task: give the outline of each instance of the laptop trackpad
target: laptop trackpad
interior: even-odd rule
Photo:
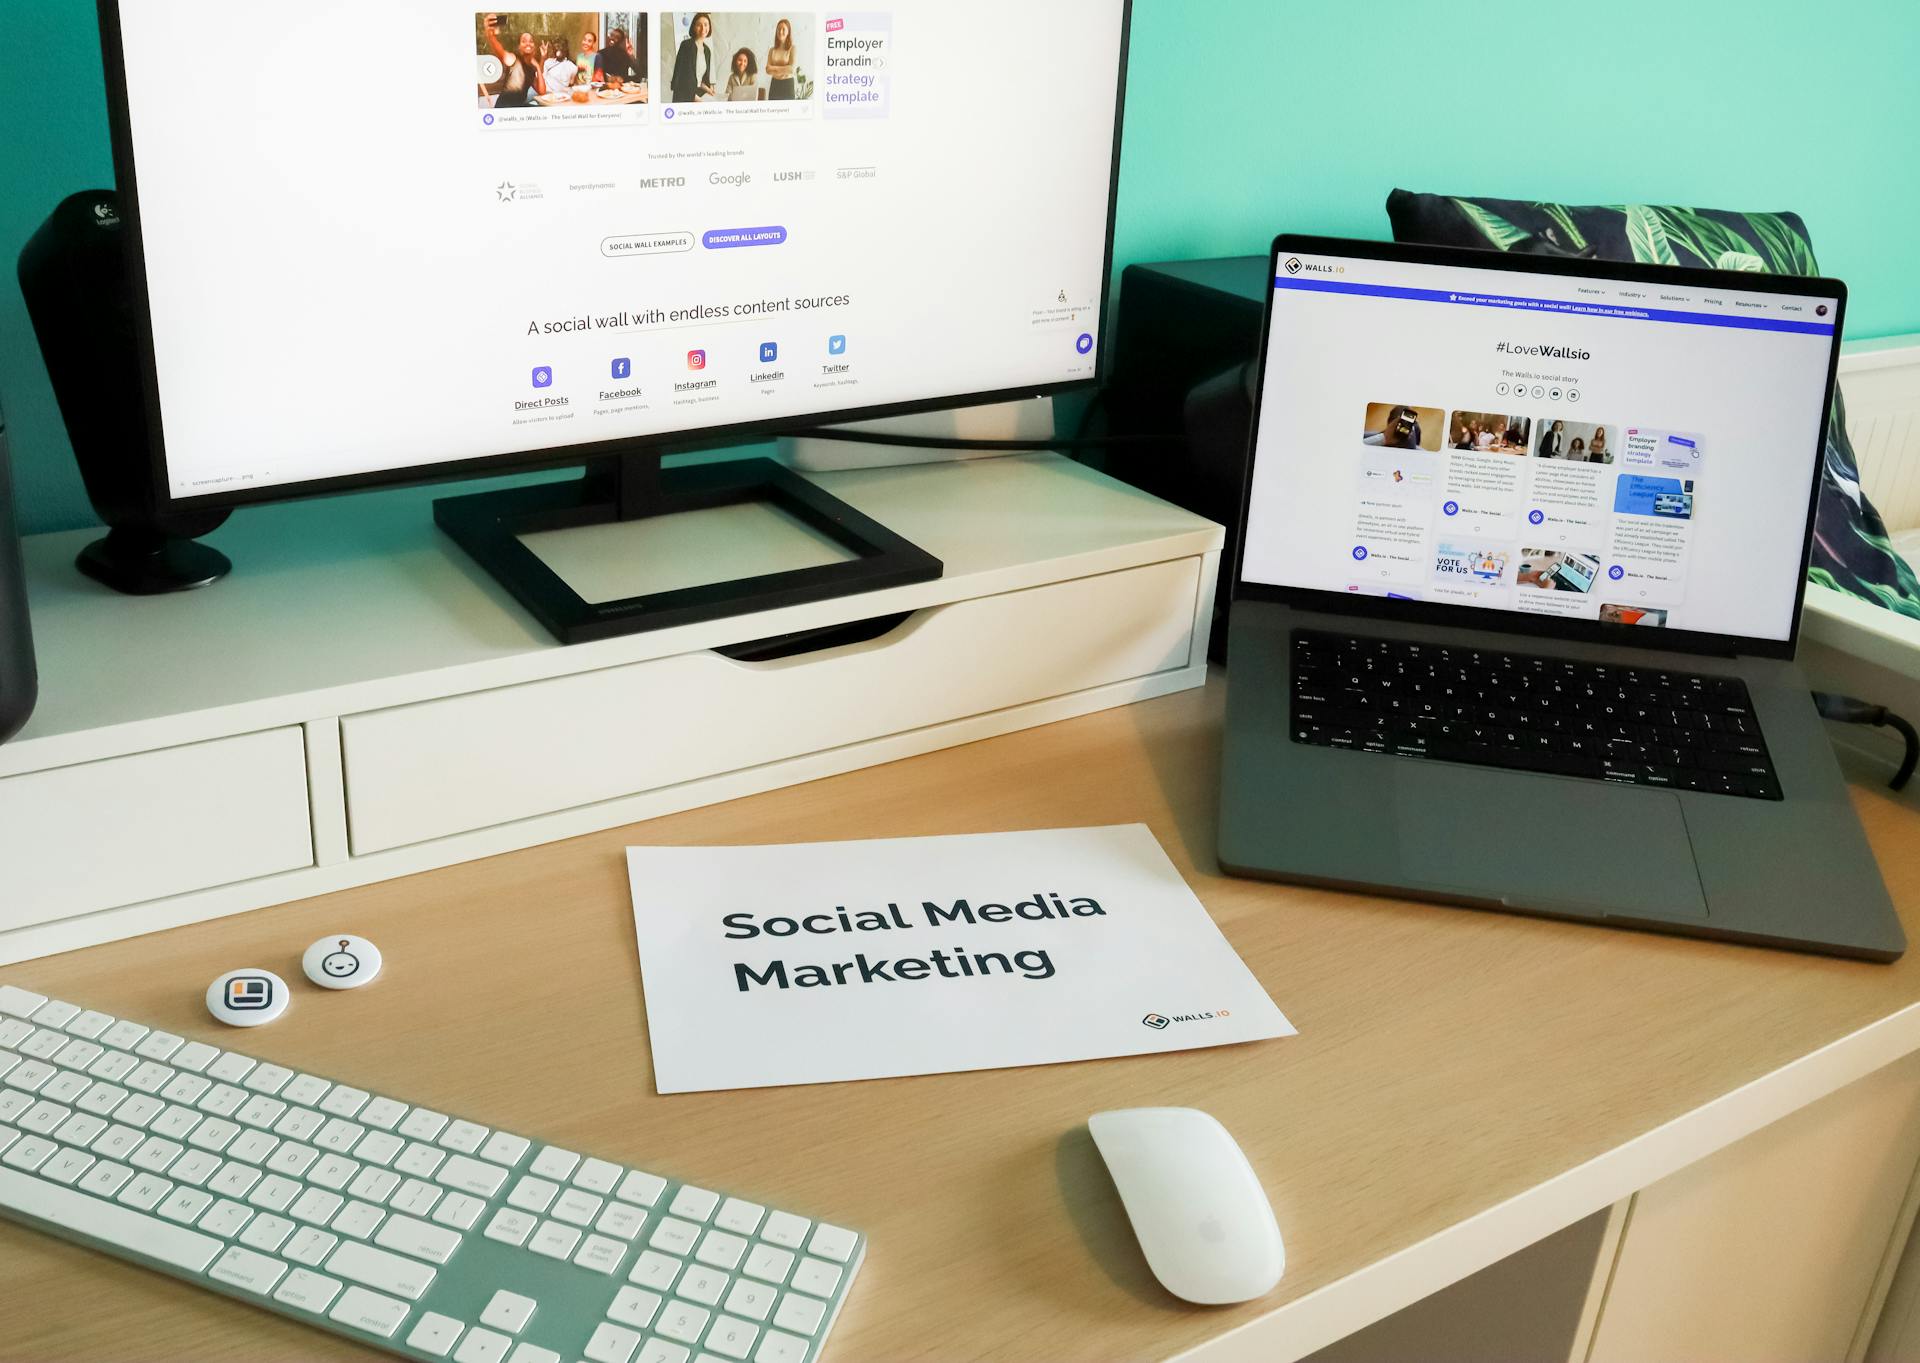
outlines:
[[[1679,800],[1671,792],[1438,763],[1396,761],[1395,801],[1403,869],[1414,883],[1500,902],[1514,908],[1635,916],[1706,918],[1708,914]]]

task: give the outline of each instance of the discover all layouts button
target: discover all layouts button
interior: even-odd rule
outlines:
[[[787,240],[787,230],[781,226],[758,226],[707,230],[702,237],[702,245],[710,250],[746,247],[779,245]]]
[[[615,236],[604,239],[601,245],[602,255],[618,258],[691,251],[694,245],[694,236],[689,232],[667,232],[647,234]]]

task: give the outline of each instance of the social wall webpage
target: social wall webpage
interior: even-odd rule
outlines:
[[[1820,430],[1836,300],[1348,259],[1289,257],[1277,273],[1243,572],[1246,581],[1775,640],[1789,637]]]
[[[496,12],[462,0],[392,0],[364,32],[327,6],[268,0],[239,9],[215,0],[146,0],[121,6],[129,104],[171,489],[176,497],[1091,377],[1099,328],[1121,38],[1121,0],[953,5],[907,0],[881,10]],[[212,79],[184,78],[192,45],[237,52]],[[1013,45],[995,57],[964,34],[1004,34]]]

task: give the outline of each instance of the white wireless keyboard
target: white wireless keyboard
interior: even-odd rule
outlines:
[[[820,1221],[577,1153],[8,986],[0,986],[0,1215],[407,1357],[470,1363],[813,1363],[865,1256],[865,1236]]]

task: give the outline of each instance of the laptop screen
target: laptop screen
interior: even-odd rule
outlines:
[[[1658,284],[1608,277],[1284,253],[1276,270],[1241,575],[1246,582],[1775,641],[1790,639],[1839,300],[1811,295]]]

